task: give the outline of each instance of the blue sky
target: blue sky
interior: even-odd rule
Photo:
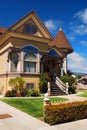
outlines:
[[[44,23],[53,36],[55,37],[59,29],[60,25],[61,25],[64,32],[73,48],[74,48],[74,52],[68,56],[68,69],[70,69],[72,71],[78,72],[82,72],[87,73],[87,0],[0,0],[0,26],[5,27],[7,28],[13,24],[28,13],[29,12],[33,10],[35,11]]]

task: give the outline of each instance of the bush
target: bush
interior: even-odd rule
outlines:
[[[25,81],[20,77],[15,77],[17,78],[13,78],[9,80],[9,84],[12,88],[12,89],[16,90],[16,92],[21,94],[22,90],[24,89],[24,85]]]
[[[48,74],[49,73],[42,73],[40,79],[39,88],[41,93],[47,93],[47,88],[48,90],[47,84],[50,80],[50,78]]]
[[[77,120],[87,118],[87,101],[80,101],[82,102],[77,102],[67,103],[63,104],[65,103],[53,105],[48,105],[44,107],[44,120],[45,122],[51,124],[49,125],[54,125],[56,124],[68,122]]]
[[[6,97],[16,97],[17,92],[14,90],[8,90],[5,94]]]
[[[62,76],[60,79],[65,83],[67,83],[68,81],[69,86],[68,90],[69,94],[76,93],[76,88],[77,87],[73,86],[75,82],[76,79],[75,78],[71,76],[65,75],[66,76]]]
[[[47,93],[48,87],[47,88],[47,83],[45,82],[43,82],[41,83],[39,88],[41,93]]]
[[[17,92],[16,97],[21,97],[21,95],[22,94],[18,93]]]
[[[27,96],[28,91],[25,89],[24,88],[21,92],[21,96],[23,97]]]
[[[75,94],[76,92],[76,87],[74,86],[72,86],[68,88],[68,93],[71,94]]]
[[[62,76],[60,79],[65,83],[67,83],[68,81],[69,86],[72,86],[75,81],[75,78],[71,76],[65,75],[67,76]]]
[[[37,90],[33,89],[29,89],[31,90],[28,90],[28,92],[27,96],[37,97],[41,95],[40,94]]]

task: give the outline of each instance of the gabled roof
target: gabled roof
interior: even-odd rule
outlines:
[[[73,49],[70,44],[63,31],[61,30],[63,29],[60,29],[57,35],[49,44],[50,47],[54,46],[54,45],[60,49],[63,49],[61,50],[66,49],[67,50],[66,53],[68,54],[74,51],[73,50]]]
[[[65,57],[65,56],[61,50],[62,49],[60,49],[54,45],[51,47],[49,47],[49,52],[51,50],[55,50],[59,55],[61,57]]]
[[[31,12],[27,14],[27,15],[22,18],[17,22],[7,29],[10,31],[15,31],[20,27],[31,19],[32,19],[32,20],[36,25],[41,32],[44,36],[46,38],[53,39],[52,35],[51,34],[45,26],[41,20],[38,16],[34,11],[31,11]]]

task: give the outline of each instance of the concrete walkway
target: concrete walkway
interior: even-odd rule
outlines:
[[[81,120],[68,123],[61,124],[53,126],[51,126],[31,116],[30,116],[27,114],[18,110],[17,109],[10,106],[5,103],[4,103],[0,101],[0,114],[9,114],[13,117],[9,118],[3,119],[0,119],[0,130],[87,130],[87,119],[85,119]],[[74,95],[59,96],[60,97],[68,98],[70,101],[81,100],[87,100],[87,98],[78,97],[77,94],[72,94]]]
[[[3,119],[0,119],[0,130],[35,130],[39,128],[41,128],[48,127],[49,125],[33,117],[28,115],[28,114],[25,113],[20,111],[21,110],[18,110],[15,108],[8,105],[7,104],[0,101],[0,114],[9,114],[13,117],[9,118]]]
[[[78,96],[79,95],[83,93],[84,92],[78,92],[77,94],[73,94],[60,96],[57,97],[67,98],[70,102],[77,101],[82,101],[87,100],[87,98]]]

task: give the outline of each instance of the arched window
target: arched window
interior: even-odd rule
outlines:
[[[35,73],[36,71],[36,57],[33,53],[25,52],[24,55],[24,72],[30,72]]]
[[[25,24],[24,27],[23,32],[31,34],[35,34],[37,32],[37,28],[34,24],[30,23],[31,24]]]
[[[26,46],[21,49],[24,51],[29,51],[38,52],[38,48],[35,47],[31,45],[30,46]]]
[[[34,54],[30,53],[26,53],[24,57],[24,60],[28,61],[32,61],[36,60],[36,56]]]

